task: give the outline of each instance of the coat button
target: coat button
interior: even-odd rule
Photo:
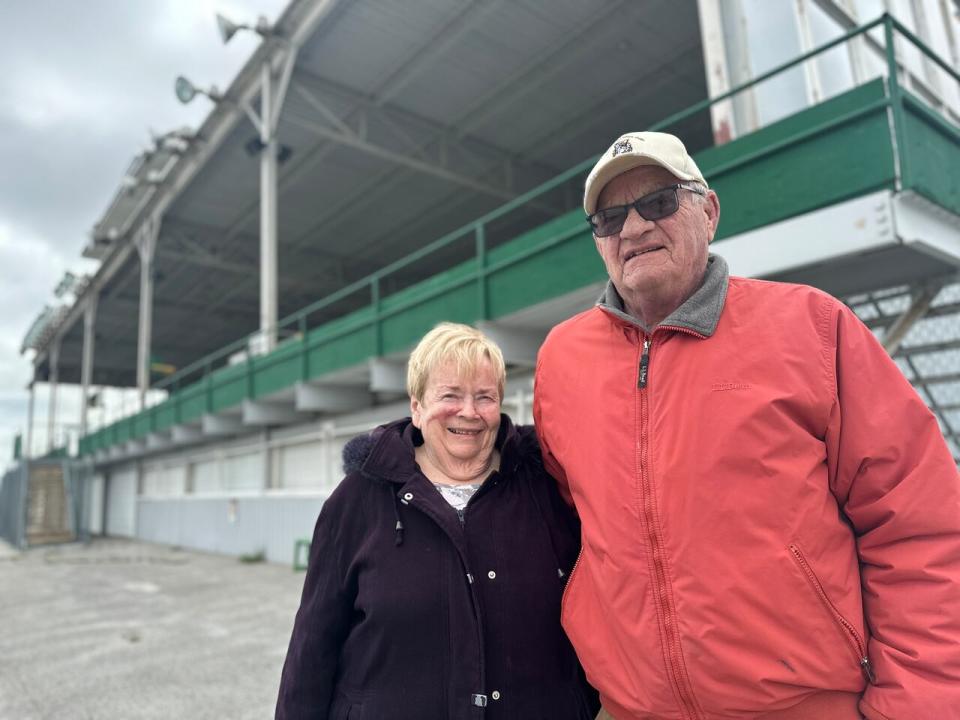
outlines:
[[[492,580],[496,578],[496,572],[492,570],[488,572],[488,578]]]
[[[491,698],[494,700],[499,700],[501,696],[500,692],[498,690],[494,690],[491,694]]]
[[[408,492],[403,495],[403,499],[407,501],[409,501],[413,499],[413,494],[409,492]]]

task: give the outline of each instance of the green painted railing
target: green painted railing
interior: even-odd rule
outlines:
[[[255,332],[187,366],[154,386],[172,391],[165,401],[80,439],[80,453],[87,454],[231,407],[341,367],[404,349],[440,318],[469,322],[494,319],[550,297],[530,282],[533,273],[552,276],[557,295],[602,279],[604,271],[593,249],[588,228],[581,212],[574,210],[495,248],[487,243],[488,225],[586,173],[596,160],[594,156],[447,235],[280,320],[279,329],[294,328],[296,334],[271,353],[224,367],[226,358],[249,347]],[[954,168],[960,165],[960,131],[900,86],[892,38],[899,32],[959,84],[960,75],[893,18],[886,14],[717,97],[706,99],[653,125],[650,130],[664,130],[882,24],[886,40],[888,80],[875,80],[733,141],[696,154],[697,163],[726,202],[718,239],[881,188],[911,189],[960,214],[960,189]],[[383,280],[472,235],[474,247],[473,257],[435,276],[391,295],[383,295]],[[359,293],[368,293],[369,302],[359,309],[311,329],[309,317]],[[829,178],[824,178],[824,157],[834,159]],[[892,114],[893,142],[887,115]]]

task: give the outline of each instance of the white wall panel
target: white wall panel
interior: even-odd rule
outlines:
[[[321,440],[283,447],[277,450],[280,459],[279,470],[278,486],[285,489],[311,489],[322,490],[328,483],[329,472],[326,466],[326,454]]]
[[[175,499],[144,499],[139,502],[138,521],[138,537],[146,540],[189,548],[235,555],[264,552],[267,560],[287,564],[292,563],[294,542],[300,538],[310,538],[324,497],[318,494],[306,497],[262,496],[258,497]]]
[[[142,495],[153,497],[176,496],[184,494],[186,482],[186,467],[182,465],[176,466],[156,465],[145,467],[144,472]]]
[[[265,459],[261,450],[255,452],[229,456],[224,458],[222,472],[223,490],[227,492],[236,491],[247,491],[263,489]]]
[[[220,467],[216,459],[207,459],[195,463],[192,468],[193,478],[193,492],[197,494],[202,494],[217,493],[222,491],[222,487],[220,477]]]
[[[104,505],[104,495],[106,480],[103,474],[98,473],[93,475],[87,483],[85,488],[87,495],[85,502],[87,514],[86,522],[88,531],[93,534],[104,534],[104,519],[103,515]]]
[[[107,482],[107,535],[131,537],[135,535],[136,515],[137,473],[135,466],[114,470],[109,474]]]

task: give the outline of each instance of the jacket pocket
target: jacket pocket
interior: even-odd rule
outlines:
[[[845,643],[854,653],[861,670],[868,683],[876,683],[876,678],[866,650],[866,646],[861,634],[838,610],[825,591],[816,574],[798,545],[790,544],[788,548],[794,561],[806,578],[808,583],[842,635]]]

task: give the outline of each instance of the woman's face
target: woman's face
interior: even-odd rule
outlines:
[[[490,362],[485,360],[478,365],[474,375],[469,377],[458,375],[455,363],[441,364],[431,372],[421,400],[411,399],[411,412],[413,423],[422,432],[425,448],[443,465],[483,465],[491,458],[500,422],[500,401],[497,378]]]

